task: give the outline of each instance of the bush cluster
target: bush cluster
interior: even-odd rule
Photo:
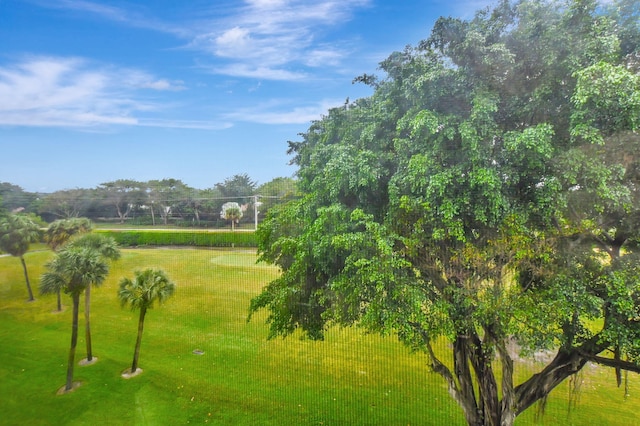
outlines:
[[[104,233],[115,239],[118,244],[125,247],[140,246],[184,246],[207,247],[257,247],[257,244],[254,232],[214,232],[182,230],[178,231],[136,230],[97,230],[96,232]]]

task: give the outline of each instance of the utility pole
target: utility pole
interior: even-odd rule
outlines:
[[[258,212],[259,214],[258,207],[258,199],[259,195],[254,195],[254,230],[257,230],[258,222]]]

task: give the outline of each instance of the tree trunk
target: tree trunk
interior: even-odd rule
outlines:
[[[138,332],[136,342],[131,370],[132,375],[137,370],[138,364],[139,354],[143,332],[144,320],[146,313],[146,307],[142,306],[140,310],[139,320],[138,325]]]
[[[85,308],[84,312],[85,320],[85,337],[86,341],[87,361],[89,362],[93,360],[92,351],[91,335],[90,326],[90,290],[91,286],[90,284],[86,286],[85,295]]]
[[[469,356],[468,351],[469,349],[464,337],[458,336],[454,342],[453,349],[454,373],[457,379],[459,392],[455,399],[463,411],[467,423],[471,426],[478,426],[482,425],[476,398],[476,396],[468,360]]]
[[[499,426],[501,423],[502,412],[498,394],[498,385],[493,371],[490,357],[487,354],[484,342],[480,338],[476,332],[469,333],[468,341],[469,349],[468,353],[470,362],[474,369],[478,384],[483,424],[490,426]]]
[[[20,256],[20,258],[23,268],[25,278],[29,296],[29,301],[33,301],[34,299],[33,293],[31,288],[29,279],[27,269],[26,263],[23,256]]]
[[[68,391],[72,389],[73,381],[74,361],[76,348],[78,336],[79,297],[79,293],[73,293],[72,296],[73,304],[72,327],[72,332],[71,343],[68,360],[67,375],[66,380],[65,391]]]
[[[457,337],[453,344],[453,361],[454,367],[452,376],[446,367],[436,360],[432,350],[429,351],[434,371],[440,374],[449,384],[451,394],[463,412],[467,424],[471,426],[512,426],[516,416],[512,376],[513,372],[513,363],[503,343],[497,343],[498,349],[502,358],[503,388],[503,397],[501,401],[498,394],[498,385],[492,368],[491,361],[485,353],[485,345],[476,333],[469,332]]]
[[[61,296],[61,291],[59,288],[56,293],[57,295],[57,310],[58,312],[62,311]]]

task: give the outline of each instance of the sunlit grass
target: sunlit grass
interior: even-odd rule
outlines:
[[[447,393],[443,380],[427,368],[424,354],[412,354],[394,339],[365,335],[356,329],[331,329],[324,342],[304,341],[295,336],[267,341],[266,313],[258,313],[250,323],[246,322],[249,300],[278,273],[274,268],[255,264],[256,254],[249,250],[140,249],[123,251],[123,258],[114,264],[106,284],[92,291],[93,352],[98,358],[96,365],[75,368],[75,379],[84,382],[75,392],[57,397],[56,392],[64,383],[71,322],[70,299],[64,296],[65,311],[55,313],[55,296],[37,296],[36,302],[26,302],[27,292],[18,258],[0,257],[0,424],[52,425],[135,424],[301,425],[418,425],[463,424],[462,414]],[[612,371],[590,367],[585,370],[580,403],[568,417],[568,387],[564,384],[551,394],[542,425],[590,424],[631,425],[640,414],[640,382],[636,374],[631,377],[631,395],[625,402],[623,390],[615,388]],[[125,381],[119,374],[131,365],[138,314],[118,305],[116,291],[119,279],[145,267],[162,267],[177,284],[177,293],[162,306],[155,306],[147,315],[140,357],[142,375]],[[52,256],[49,251],[31,252],[25,258],[36,291],[44,263]],[[533,409],[517,423],[523,425],[533,423]],[[83,338],[79,339],[77,360],[85,355]],[[527,364],[518,367],[532,372],[541,365]]]

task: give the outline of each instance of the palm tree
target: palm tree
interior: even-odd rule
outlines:
[[[235,202],[228,202],[224,204],[223,203],[221,213],[221,218],[227,220],[231,221],[232,231],[236,230],[235,229],[235,224],[239,222],[243,215],[242,210],[239,204]]]
[[[23,268],[25,278],[30,301],[34,301],[34,298],[29,279],[24,254],[28,251],[30,243],[39,241],[40,237],[40,231],[39,227],[29,216],[17,214],[11,214],[0,220],[0,250],[4,251],[15,257],[19,257]]]
[[[64,248],[46,265],[47,271],[42,276],[40,284],[40,293],[45,294],[52,294],[62,290],[71,296],[73,304],[71,345],[68,360],[66,383],[64,389],[65,393],[73,389],[73,374],[75,354],[78,337],[78,319],[80,294],[94,284],[101,284],[107,276],[109,271],[109,266],[107,262],[97,251],[84,247]]]
[[[117,244],[113,238],[98,234],[85,234],[67,243],[69,248],[85,248],[94,251],[105,260],[116,260],[120,258],[120,251]],[[84,311],[85,321],[85,333],[86,349],[87,353],[86,362],[89,363],[93,361],[91,333],[90,326],[90,293],[91,287],[87,286],[85,293],[85,307]],[[101,283],[93,283],[97,286]]]
[[[175,290],[175,285],[163,270],[159,269],[147,269],[143,271],[136,271],[134,279],[124,278],[120,281],[118,296],[122,306],[129,305],[132,310],[139,309],[138,331],[133,360],[130,372],[133,374],[137,371],[139,355],[145,317],[147,310],[151,308],[156,299],[160,304],[173,294]]]
[[[44,239],[48,246],[55,252],[62,248],[74,235],[81,234],[91,231],[92,227],[92,224],[90,220],[86,218],[72,218],[68,219],[62,219],[54,221],[49,225],[44,234]],[[60,290],[57,293],[57,310],[59,313],[62,309]]]

